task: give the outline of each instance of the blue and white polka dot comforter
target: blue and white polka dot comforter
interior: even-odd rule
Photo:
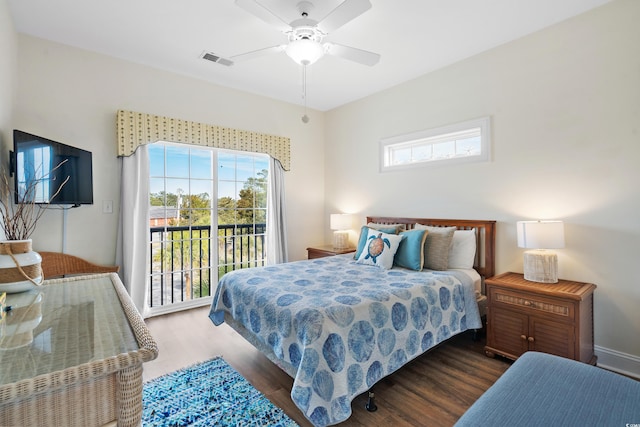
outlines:
[[[351,254],[234,271],[226,274],[220,281],[211,307],[210,318],[217,325],[223,323],[225,311],[250,331],[280,359],[293,366],[296,373],[291,394],[292,400],[315,426],[332,425],[346,420],[351,414],[351,401],[383,378],[435,345],[458,333],[481,326],[473,283],[467,275],[458,271],[420,272],[396,268],[389,270],[355,263]]]

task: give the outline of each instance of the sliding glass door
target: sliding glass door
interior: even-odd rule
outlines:
[[[265,155],[162,142],[149,146],[150,176],[150,216],[149,303],[151,311],[157,313],[206,304],[210,302],[216,283],[224,273],[237,269],[265,265],[264,237],[266,229],[266,194],[269,158]]]

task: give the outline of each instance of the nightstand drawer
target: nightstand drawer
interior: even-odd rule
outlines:
[[[528,310],[532,312],[543,312],[566,319],[573,322],[575,310],[575,305],[569,301],[563,300],[556,300],[552,298],[546,298],[539,295],[535,295],[524,292],[515,292],[500,288],[491,287],[490,292],[492,303],[498,306],[510,306],[514,308]]]

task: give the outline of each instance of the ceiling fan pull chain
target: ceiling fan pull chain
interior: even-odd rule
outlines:
[[[309,122],[309,118],[307,114],[307,78],[306,76],[307,66],[303,64],[302,66],[303,68],[303,85],[302,94],[304,102],[304,114],[302,117],[302,122],[306,124],[307,123]]]
[[[303,67],[303,90],[302,94],[305,104],[305,110],[306,108],[306,83],[307,85],[306,78],[306,65],[301,66]]]

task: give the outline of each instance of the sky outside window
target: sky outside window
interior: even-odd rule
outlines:
[[[150,164],[150,193],[155,194],[162,192],[176,194],[181,190],[183,195],[188,194],[197,195],[205,193],[212,199],[213,197],[211,188],[213,156],[211,150],[182,146],[158,144],[150,144],[149,148]],[[239,199],[239,193],[249,179],[256,178],[261,171],[269,168],[267,156],[259,156],[251,154],[241,154],[219,150],[217,154],[218,190],[217,198],[228,197],[235,200]]]

